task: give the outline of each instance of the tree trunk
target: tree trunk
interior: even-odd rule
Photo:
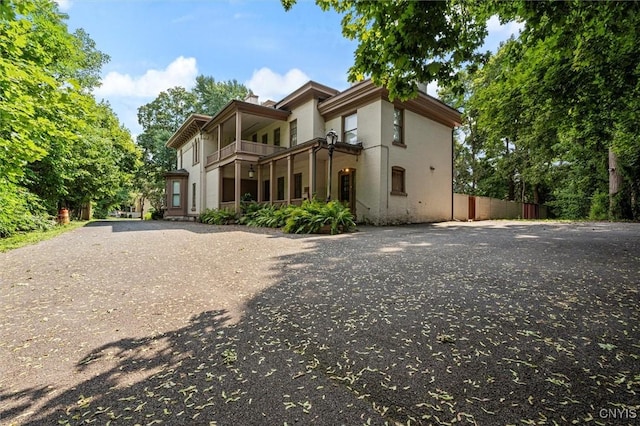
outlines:
[[[613,150],[610,147],[608,152],[609,170],[609,213],[610,219],[619,219],[621,215],[621,209],[619,205],[620,201],[616,195],[620,190],[622,183],[622,176],[618,169],[617,162],[617,156]]]
[[[537,183],[533,188],[533,202],[536,204],[540,204],[540,193],[539,186]]]

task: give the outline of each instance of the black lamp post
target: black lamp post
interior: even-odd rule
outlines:
[[[337,133],[332,129],[326,134],[326,141],[328,146],[329,158],[329,168],[328,185],[328,189],[327,202],[329,202],[331,198],[331,192],[332,172],[332,168],[333,154],[338,137]]]

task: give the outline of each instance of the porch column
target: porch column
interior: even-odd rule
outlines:
[[[293,181],[292,177],[293,171],[293,157],[290,153],[287,157],[287,175],[286,182],[287,180],[287,185],[286,204],[289,205],[291,204],[293,189]]]
[[[241,163],[237,160],[235,160],[235,196],[234,203],[235,211],[240,213],[241,184]]]
[[[220,161],[220,155],[222,140],[222,128],[223,124],[221,123],[217,126],[217,130],[218,148],[218,161]]]
[[[258,203],[262,203],[263,194],[262,193],[263,188],[262,181],[262,167],[259,163],[257,166],[257,179],[258,183],[257,188],[257,201]]]
[[[204,149],[205,145],[205,137],[208,139],[207,135],[201,131],[200,133],[201,137],[199,143],[199,159],[200,182],[199,186],[200,196],[200,207],[198,213],[202,213],[206,207],[206,185],[207,183],[205,165],[206,161],[206,157]]]
[[[316,156],[313,148],[311,148],[308,155],[309,167],[309,193],[308,195],[309,199],[312,199],[314,194],[316,192],[315,159]]]
[[[224,167],[226,166],[222,166],[218,168],[219,172],[218,173],[218,198],[217,205],[214,206],[215,209],[220,209],[222,203],[224,198],[224,192],[223,194],[224,187],[223,183],[224,177]]]
[[[269,164],[270,166],[270,180],[269,184],[270,188],[270,205],[271,203],[272,205],[276,195],[274,190],[275,186],[275,167],[273,159]]]
[[[236,143],[235,152],[240,152],[241,150],[241,114],[238,110],[238,112],[236,112],[236,132],[235,130],[236,137],[235,135]]]

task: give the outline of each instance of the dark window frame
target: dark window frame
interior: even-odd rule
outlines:
[[[358,137],[357,133],[358,125],[358,114],[356,110],[355,112],[342,116],[342,124],[343,130],[342,135],[343,137],[341,142],[351,144],[358,144]],[[356,126],[350,130],[346,128],[348,118],[355,116],[355,122]],[[350,142],[347,136],[348,133],[355,133],[355,142]]]
[[[296,146],[297,144],[297,119],[290,122],[290,147]]]
[[[193,160],[192,164],[194,165],[198,164],[200,160],[199,157],[199,139],[195,139],[192,149],[192,160]]]
[[[293,199],[301,199],[302,197],[302,173],[297,173],[293,175]]]
[[[174,208],[180,208],[181,206],[181,186],[182,184],[180,180],[172,180],[172,194],[171,207]],[[176,186],[178,190],[176,193]],[[177,198],[177,205],[176,202],[176,196]]]
[[[285,199],[285,177],[283,176],[279,176],[281,177],[277,177],[276,182],[277,180],[276,187],[276,201],[284,201]]]
[[[192,185],[192,197],[191,210],[194,211],[196,210],[196,199],[197,189],[196,182],[193,182]]]
[[[406,171],[404,168],[397,166],[393,166],[391,169],[392,185],[391,195],[403,196],[407,196],[406,189]]]
[[[273,135],[274,141],[274,146],[280,146],[281,139],[280,138],[281,134],[279,126],[278,128],[274,129]]]
[[[392,144],[396,146],[400,146],[401,147],[406,148],[406,144],[404,138],[404,121],[405,117],[404,110],[396,107],[394,107],[393,116],[393,139]],[[397,123],[396,118],[396,112],[398,112],[400,117],[399,123]],[[399,135],[399,140],[395,137],[397,132]]]

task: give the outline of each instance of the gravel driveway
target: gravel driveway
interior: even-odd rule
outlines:
[[[94,223],[43,243],[0,254],[0,425],[113,424],[223,425],[330,424],[570,424],[640,424],[640,224],[578,223],[485,222],[373,228],[364,226],[358,233],[338,236],[291,236],[272,230],[165,222],[111,221]]]

